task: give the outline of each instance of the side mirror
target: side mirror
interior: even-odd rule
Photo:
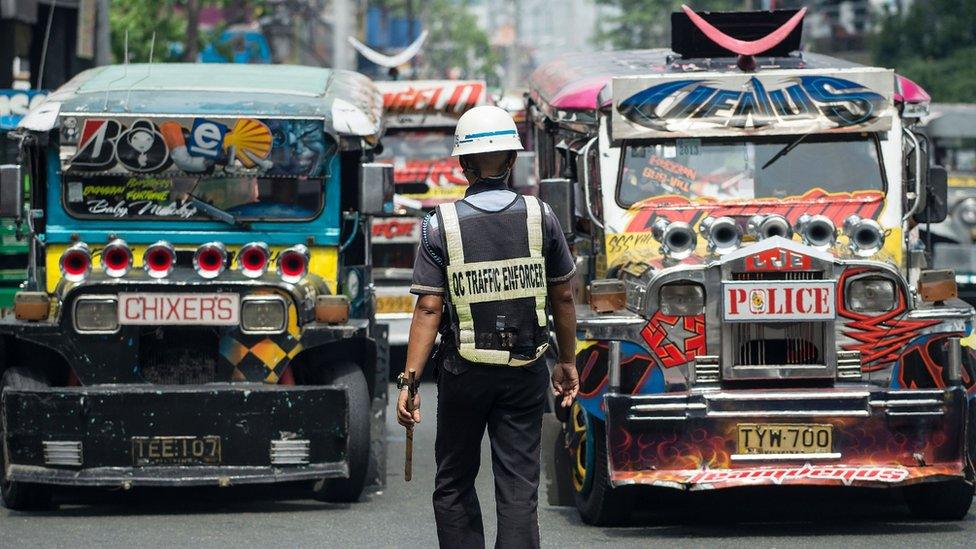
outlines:
[[[380,215],[393,212],[394,184],[394,175],[393,166],[388,163],[362,163],[360,167],[359,192],[359,213],[367,215]]]
[[[19,165],[2,165],[0,168],[0,217],[5,218],[20,218],[22,214],[23,202],[23,188],[24,184],[21,175],[21,169]]]
[[[574,214],[574,181],[564,178],[554,178],[552,179],[543,179],[539,185],[539,197],[551,207],[565,234],[573,234],[575,225]]]
[[[925,188],[924,207],[913,216],[917,223],[939,223],[946,219],[948,212],[948,202],[947,198],[948,184],[947,170],[941,166],[933,166],[928,169]]]
[[[511,181],[511,185],[513,189],[521,194],[537,194],[538,181],[535,172],[535,167],[536,153],[531,151],[520,151],[517,155],[517,159],[512,172]]]

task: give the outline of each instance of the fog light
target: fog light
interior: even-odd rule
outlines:
[[[252,296],[244,298],[241,311],[241,327],[243,332],[269,332],[280,333],[285,329],[287,322],[287,309],[284,300],[278,296]]]
[[[862,313],[881,313],[891,311],[896,307],[898,298],[897,289],[893,280],[880,277],[866,277],[850,281],[845,292],[848,306],[851,311]]]
[[[661,287],[659,295],[659,309],[666,316],[693,316],[703,314],[704,306],[704,290],[702,286],[692,283],[672,283]]]
[[[74,324],[77,332],[96,333],[113,333],[118,330],[117,299],[113,296],[81,296],[74,303]]]

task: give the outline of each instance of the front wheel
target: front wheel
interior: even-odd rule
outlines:
[[[348,399],[348,433],[347,460],[349,471],[349,478],[335,479],[325,479],[314,484],[314,492],[316,499],[336,503],[356,502],[360,499],[365,488],[370,457],[370,398],[364,373],[356,363],[342,362],[334,366],[331,384],[347,387]]]
[[[904,491],[905,500],[912,514],[917,518],[933,520],[961,520],[967,515],[972,504],[974,495],[974,485],[962,480],[947,481],[927,483],[906,487]]]
[[[7,450],[6,446],[7,434],[4,430],[0,435],[0,491],[4,506],[13,510],[27,510],[42,509],[50,506],[52,497],[52,488],[48,485],[11,481],[5,478]],[[32,369],[21,366],[16,366],[8,369],[4,372],[0,384],[0,395],[4,388],[33,390],[47,388],[49,384],[43,374]],[[3,416],[4,412],[0,408],[0,427],[7,425],[7,420]]]
[[[581,518],[585,523],[598,526],[609,526],[624,523],[629,519],[632,502],[632,491],[612,487],[609,477],[608,455],[604,422],[586,412],[579,403],[575,403],[571,412],[568,427],[571,472],[575,494],[575,503]]]

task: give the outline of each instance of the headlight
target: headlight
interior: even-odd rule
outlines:
[[[98,296],[78,297],[74,307],[74,325],[78,332],[112,333],[118,330],[119,326],[118,322],[117,301],[116,297]]]
[[[286,328],[287,312],[284,300],[276,296],[267,297],[250,297],[244,298],[241,311],[241,327],[244,332],[281,332]]]
[[[976,226],[976,198],[967,198],[960,203],[956,208],[956,212],[959,219],[965,224],[971,227]]]
[[[851,281],[848,285],[846,291],[846,302],[849,310],[863,313],[872,312],[887,312],[892,310],[896,307],[898,298],[896,285],[892,280],[879,277],[867,277]]]
[[[704,308],[704,290],[699,284],[683,283],[672,283],[661,287],[659,295],[659,308],[662,313],[669,316],[691,316],[703,314]]]

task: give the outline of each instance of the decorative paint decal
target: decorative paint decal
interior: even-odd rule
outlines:
[[[621,77],[613,80],[615,110],[612,128],[614,140],[672,136],[724,136],[748,134],[798,134],[828,131],[888,131],[894,112],[892,101],[894,78],[890,71],[872,70],[868,71],[838,71],[833,74],[810,75],[802,71],[783,71],[758,75],[718,74],[704,78],[688,78],[683,75],[648,77]]]
[[[946,378],[944,365],[948,363],[948,337],[962,337],[961,333],[924,334],[907,345],[898,360],[896,372],[893,374],[892,387],[906,389],[923,389],[944,388],[953,385]],[[962,347],[962,384],[971,394],[976,388],[976,351],[968,347]]]
[[[422,127],[453,126],[459,116],[470,108],[487,103],[487,89],[484,81],[460,81],[432,80],[430,81],[384,81],[375,83],[383,94],[384,109],[389,127]]]
[[[899,289],[897,306],[891,311],[884,313],[860,313],[848,310],[842,292],[838,292],[836,303],[839,316],[848,320],[843,324],[842,333],[857,342],[841,345],[844,350],[861,352],[862,371],[869,372],[883,369],[899,358],[905,345],[918,336],[921,330],[940,323],[940,320],[911,320],[903,318],[907,311],[906,297]],[[845,269],[838,283],[838,288],[844,288],[846,280],[851,276],[869,271],[868,269]]]
[[[421,220],[417,218],[404,217],[402,218],[373,218],[371,222],[371,233],[373,237],[373,242],[381,244],[390,243],[415,243],[419,242]]]
[[[903,467],[857,466],[821,466],[805,465],[801,467],[780,467],[726,470],[702,470],[680,471],[676,474],[687,476],[685,482],[696,484],[714,484],[735,481],[743,483],[750,483],[758,481],[779,484],[790,481],[809,479],[814,480],[834,480],[848,486],[859,481],[868,481],[888,483],[898,483],[908,478],[910,472]]]
[[[706,354],[705,315],[687,316],[683,317],[669,316],[657,311],[640,333],[659,360],[664,368],[670,368],[690,362],[697,356]]]
[[[326,138],[322,120],[267,119],[263,120],[244,118],[218,121],[204,118],[186,119],[153,119],[143,118],[132,120],[66,117],[62,122],[62,140],[65,145],[78,144],[75,154],[64,166],[67,171],[79,173],[99,173],[109,175],[142,174],[198,174],[213,177],[247,175],[259,175],[263,177],[322,177],[334,151],[334,144]]]

